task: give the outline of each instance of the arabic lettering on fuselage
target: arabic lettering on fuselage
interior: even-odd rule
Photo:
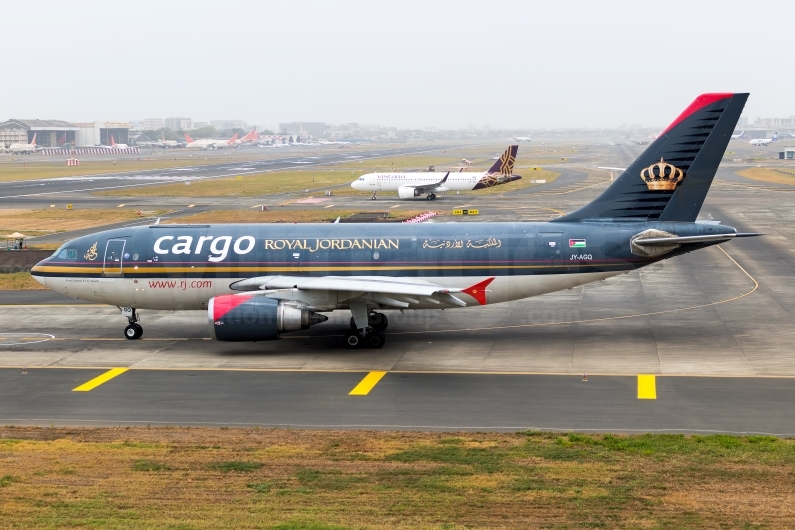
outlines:
[[[465,240],[453,239],[455,240],[431,239],[427,239],[423,241],[422,248],[437,249],[454,249],[469,248],[476,249],[497,248],[501,247],[502,244],[500,239],[492,238],[485,238],[473,240],[469,239]]]

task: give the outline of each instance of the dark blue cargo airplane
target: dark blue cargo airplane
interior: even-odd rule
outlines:
[[[748,235],[718,224],[695,221],[749,94],[715,93],[700,95],[599,197],[579,210],[549,222],[409,224],[292,224],[158,225],[110,230],[70,241],[32,269],[34,278],[59,293],[119,307],[129,323],[124,332],[128,339],[139,339],[143,331],[138,321],[138,310],[207,310],[211,337],[221,341],[255,341],[277,339],[282,332],[297,331],[328,319],[322,313],[346,308],[352,312],[352,327],[344,340],[349,347],[382,347],[388,318],[375,310],[447,309],[479,306],[530,297],[612,277],[690,251]]]

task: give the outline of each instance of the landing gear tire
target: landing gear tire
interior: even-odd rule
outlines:
[[[426,196],[426,200],[430,201],[435,200],[436,197],[435,194],[429,194]]]
[[[138,323],[134,323],[127,326],[124,331],[125,338],[129,340],[136,340],[140,339],[143,333],[143,329]]]
[[[371,200],[377,200],[377,197],[374,193],[373,196],[372,195]]]
[[[384,331],[388,326],[388,319],[386,315],[382,313],[373,312],[368,315],[368,322],[369,326],[377,330]],[[352,330],[358,330],[357,326],[353,317],[351,317],[350,322],[350,326]]]
[[[368,319],[370,326],[379,331],[383,332],[387,328],[389,323],[386,315],[378,312],[370,314]]]
[[[383,331],[377,330],[373,330],[365,336],[364,341],[367,346],[374,349],[378,349],[382,348],[385,342],[385,335]]]
[[[364,337],[357,331],[353,330],[345,333],[345,345],[350,349],[358,349],[363,345],[364,341]]]

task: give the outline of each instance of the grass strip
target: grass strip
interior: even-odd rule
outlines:
[[[6,426],[0,429],[0,507],[4,528],[66,528],[99,526],[113,528],[403,528],[787,528],[795,518],[795,440],[763,436],[599,435],[572,433],[440,433],[184,428],[27,428]]]

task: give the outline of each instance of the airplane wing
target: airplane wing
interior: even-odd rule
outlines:
[[[432,190],[444,184],[449,176],[450,172],[448,171],[442,179],[438,182],[421,186],[417,186],[414,188],[423,193],[427,190]]]
[[[408,308],[411,304],[427,303],[439,305],[458,306],[464,307],[468,304],[451,293],[464,293],[470,295],[481,304],[486,304],[486,288],[494,279],[493,277],[466,288],[454,288],[415,278],[351,277],[326,276],[322,277],[290,276],[265,276],[246,279],[235,283],[230,286],[234,290],[247,291],[289,289],[335,291],[351,293],[355,299],[368,299],[385,306],[400,308]]]

